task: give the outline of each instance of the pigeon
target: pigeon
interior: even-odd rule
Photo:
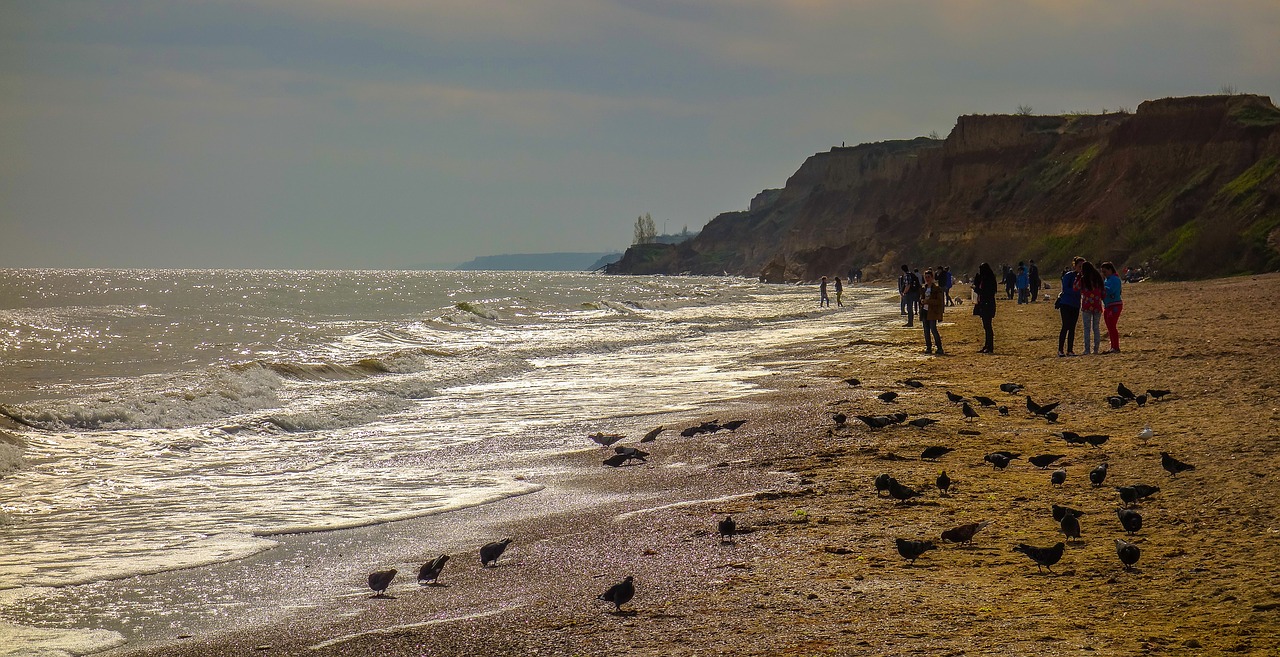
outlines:
[[[1062,457],[1064,455],[1050,454],[1042,454],[1030,457],[1029,457],[1028,461],[1037,467],[1043,469]]]
[[[602,447],[608,447],[622,440],[625,436],[621,434],[606,434],[602,432],[596,432],[598,433],[588,435],[591,439]]]
[[[1117,510],[1117,515],[1120,522],[1130,536],[1141,530],[1143,520],[1141,514],[1136,511],[1129,509],[1122,508]]]
[[[1055,402],[1045,405],[1040,405],[1034,402],[1028,394],[1026,397],[1026,406],[1029,412],[1042,416],[1056,409],[1061,402]]]
[[[887,391],[876,396],[882,401],[888,403],[892,402],[899,396],[898,393],[891,391]]]
[[[925,552],[936,548],[932,541],[922,540],[913,540],[899,538],[895,539],[898,553],[905,559],[909,560],[911,564]]]
[[[1148,400],[1147,394],[1138,394],[1134,400],[1138,407],[1144,407]]]
[[[664,431],[664,426],[660,425],[659,426],[645,434],[639,442],[643,443],[652,442]]]
[[[887,492],[891,486],[891,482],[895,481],[893,477],[886,473],[882,473],[875,478],[874,483],[878,496],[882,493]]]
[[[681,437],[690,437],[705,433],[714,433],[721,428],[717,420],[711,420],[682,430]]]
[[[996,406],[997,404],[993,399],[984,396],[974,395],[973,398],[976,401],[982,406],[986,407],[991,406]]]
[[[1091,434],[1083,437],[1084,441],[1091,446],[1096,448],[1107,442],[1111,436],[1103,434]]]
[[[1162,468],[1168,472],[1171,477],[1176,475],[1181,472],[1189,470],[1194,470],[1196,466],[1180,461],[1173,457],[1167,452],[1161,452],[1161,462]]]
[[[859,386],[862,382],[858,379],[853,377],[844,379],[844,382],[852,387],[853,386]]]
[[[733,420],[725,423],[721,425],[722,428],[728,430],[732,432],[736,432],[736,430],[747,423],[747,420],[743,419],[738,420]]]
[[[966,418],[978,418],[979,414],[966,402],[962,403],[962,412]]]
[[[848,419],[844,413],[835,413],[832,417],[833,420],[838,427],[843,427]]]
[[[648,452],[640,450],[636,448],[627,446],[619,446],[614,448],[616,455],[623,456],[629,460],[634,459],[643,462],[647,462]]]
[[[621,605],[627,603],[634,597],[635,591],[632,576],[627,576],[623,581],[610,587],[607,591],[600,595],[598,599],[615,604],[615,613],[621,613]]]
[[[1137,484],[1132,486],[1123,486],[1115,488],[1126,505],[1131,505],[1135,504],[1140,500],[1159,492],[1159,487],[1152,486],[1141,484]]]
[[[1061,486],[1067,480],[1067,474],[1066,470],[1060,468],[1052,473],[1051,478],[1051,484]]]
[[[632,457],[626,454],[615,454],[603,460],[602,464],[606,466],[617,468],[629,463],[632,459]]]
[[[431,561],[421,566],[417,579],[419,585],[435,584],[437,581],[447,561],[451,558],[447,555],[441,555]]]
[[[958,404],[965,401],[964,397],[951,392],[950,390],[945,391],[946,396],[950,402]]]
[[[944,541],[960,544],[969,544],[977,532],[986,527],[989,523],[985,520],[980,522],[967,524],[943,531],[940,538]]]
[[[1009,416],[1009,408],[1004,405],[1000,405],[997,409],[1001,416]]]
[[[505,538],[503,540],[486,544],[480,548],[480,558],[483,567],[489,567],[491,563],[495,567],[498,560],[513,539]]]
[[[906,486],[900,483],[895,479],[891,479],[889,483],[888,491],[891,497],[900,501],[906,501],[913,497],[920,496],[921,493]]]
[[[1037,564],[1039,572],[1041,567],[1048,568],[1052,574],[1051,566],[1059,562],[1063,554],[1065,547],[1064,542],[1059,542],[1051,547],[1038,547],[1027,544],[1020,544],[1013,548],[1013,551],[1021,553],[1033,560]]]
[[[952,481],[945,471],[941,471],[935,482],[941,493],[945,495],[949,491]]]
[[[1080,516],[1084,515],[1084,512],[1068,507],[1052,504],[1051,507],[1051,513],[1054,521],[1060,523],[1063,517],[1070,515],[1076,516]]]
[[[940,421],[932,418],[916,418],[907,423],[918,428],[925,428],[932,424],[939,422]]]
[[[1074,539],[1079,540],[1081,537],[1081,527],[1078,515],[1068,513],[1063,515],[1059,523],[1060,530],[1067,539]]]
[[[1171,394],[1171,390],[1149,389],[1145,392],[1152,398],[1158,401],[1162,400],[1167,395]]]
[[[1044,417],[1049,424],[1055,423],[1059,416],[1059,414],[1055,411],[1050,411],[1046,413],[1045,412]]]
[[[920,456],[921,460],[935,460],[953,451],[953,448],[942,446],[929,446],[923,450]]]
[[[1063,431],[1056,434],[1064,439],[1069,444],[1085,444],[1085,441],[1081,435],[1075,432],[1069,431]]]
[[[918,380],[912,379],[902,380],[901,382],[903,385],[914,388],[922,388],[924,384]]]
[[[1132,400],[1136,400],[1136,395],[1121,382],[1117,386],[1117,395],[1126,399]]]
[[[895,424],[895,420],[894,416],[884,415],[879,416],[855,415],[854,417],[871,428],[876,429],[884,428]]]
[[[1094,488],[1100,487],[1106,479],[1108,471],[1108,462],[1103,462],[1092,470],[1089,472],[1089,480]]]
[[[996,469],[1005,469],[1013,459],[1017,458],[1019,454],[1011,452],[993,452],[984,456],[984,461],[991,463]]]
[[[397,573],[396,569],[376,571],[368,575],[368,585],[376,594],[372,597],[379,598],[386,597],[386,591]]]
[[[721,537],[721,542],[733,542],[736,532],[737,527],[736,523],[731,516],[727,516],[717,523],[717,530]]]
[[[1123,564],[1126,570],[1131,569],[1134,564],[1139,560],[1141,552],[1139,547],[1121,539],[1116,539],[1115,542],[1117,555]]]
[[[1018,394],[1023,389],[1022,385],[1014,383],[1002,383],[999,387],[1000,390],[1009,394]]]
[[[1106,399],[1109,405],[1114,409],[1120,409],[1130,401],[1126,398],[1117,396],[1108,396]]]

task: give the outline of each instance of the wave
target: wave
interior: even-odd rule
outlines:
[[[361,425],[410,406],[412,402],[404,397],[377,397],[366,395],[360,398],[347,400],[298,411],[271,413],[265,417],[265,421],[281,430],[291,433],[337,429]]]
[[[23,453],[27,443],[19,436],[0,430],[0,478],[6,474],[23,468],[26,464]]]

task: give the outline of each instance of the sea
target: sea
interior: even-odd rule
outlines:
[[[646,417],[707,406],[753,394],[769,371],[759,354],[852,332],[872,291],[848,286],[845,309],[819,309],[815,286],[770,285],[739,277],[627,276],[555,272],[0,269],[0,422],[0,569],[0,600],[29,596],[51,587],[71,587],[239,559],[271,548],[281,535],[372,525],[494,502],[539,489],[517,473],[521,461],[592,447],[588,431],[643,424]],[[121,634],[94,628],[92,609],[65,609],[65,618],[34,627],[0,616],[0,655],[82,654],[123,644]]]

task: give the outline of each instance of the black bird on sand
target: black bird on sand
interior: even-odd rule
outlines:
[[[619,446],[615,448],[615,453],[626,457],[629,459],[633,459],[645,462],[650,453],[633,447],[625,446]]]
[[[1126,505],[1132,505],[1145,498],[1155,494],[1161,491],[1159,487],[1142,484],[1137,484],[1130,486],[1123,486],[1115,488]]]
[[[845,383],[851,386],[857,386],[862,383],[859,379],[851,377],[844,379]]]
[[[921,381],[913,379],[902,380],[901,382],[903,385],[914,388],[922,388],[924,384]]]
[[[1131,401],[1126,398],[1118,396],[1108,396],[1106,399],[1111,408],[1115,409],[1119,409]]]
[[[891,497],[900,501],[906,501],[913,497],[920,496],[921,493],[902,484],[895,479],[891,479],[889,483],[888,491]]]
[[[999,387],[1000,390],[1009,394],[1017,394],[1023,389],[1022,385],[1014,383],[1002,383]]]
[[[1067,471],[1061,468],[1051,473],[1051,484],[1061,486],[1067,480]]]
[[[1009,408],[1004,405],[1000,405],[997,409],[1001,416],[1009,416]]]
[[[1105,434],[1091,434],[1083,437],[1084,441],[1091,446],[1096,448],[1104,444],[1109,440],[1110,436]]]
[[[946,446],[929,446],[923,450],[920,456],[921,460],[935,460],[955,450],[954,449]]]
[[[374,597],[378,598],[386,597],[386,591],[397,573],[396,569],[376,571],[368,575],[368,585],[375,593]]]
[[[1004,469],[1009,465],[1010,461],[1019,457],[1018,453],[1003,451],[989,453],[984,456],[984,461],[991,463],[996,469]]]
[[[1082,435],[1072,431],[1063,431],[1056,434],[1061,437],[1069,444],[1086,444]]]
[[[480,558],[483,567],[495,566],[498,560],[513,539],[505,538],[500,541],[488,543],[480,548]]]
[[[601,432],[596,432],[598,433],[588,435],[592,440],[603,447],[608,447],[622,440],[625,436],[621,434],[608,434]]]
[[[1138,394],[1134,400],[1139,407],[1144,407],[1148,400],[1147,394]]]
[[[941,493],[945,495],[949,490],[952,483],[951,479],[944,470],[940,472],[935,482]]]
[[[632,576],[627,576],[623,581],[611,587],[598,597],[598,599],[615,604],[615,613],[621,613],[621,605],[627,603],[634,597],[635,589]]]
[[[843,427],[847,421],[847,416],[843,413],[835,413],[832,417],[833,420],[838,427]]]
[[[1074,514],[1065,514],[1059,522],[1060,530],[1067,539],[1074,539],[1079,540],[1081,537],[1081,527],[1079,517]]]
[[[643,443],[652,442],[664,431],[664,426],[660,425],[659,426],[645,434],[639,442]]]
[[[1107,462],[1103,462],[1092,470],[1089,472],[1089,479],[1092,485],[1096,488],[1101,486],[1104,482],[1107,476],[1109,466]]]
[[[895,424],[895,417],[890,415],[871,416],[867,415],[855,415],[854,417],[865,424],[869,427],[875,429],[881,429]]]
[[[952,391],[946,390],[945,394],[949,401],[956,404],[961,403],[965,401],[965,397],[951,392]]]
[[[887,391],[876,396],[880,399],[880,400],[887,403],[892,402],[899,396],[898,393],[891,391]]]
[[[1120,538],[1115,540],[1117,554],[1120,560],[1124,565],[1125,569],[1128,570],[1139,560],[1141,552],[1139,547]]]
[[[717,530],[721,537],[721,542],[733,542],[736,532],[737,527],[736,523],[731,516],[727,516],[717,523]]]
[[[1021,553],[1033,560],[1037,564],[1039,572],[1041,567],[1047,568],[1052,573],[1051,566],[1056,564],[1060,561],[1065,549],[1065,543],[1059,542],[1051,547],[1038,547],[1027,544],[1020,544],[1013,548],[1013,551]]]
[[[735,432],[739,428],[747,423],[747,420],[743,419],[733,420],[726,422],[721,425],[723,429],[730,430],[728,431]]]
[[[1124,398],[1132,400],[1136,399],[1135,393],[1129,389],[1121,382],[1117,386],[1117,395]]]
[[[1171,477],[1181,472],[1189,470],[1194,470],[1195,466],[1181,461],[1173,457],[1167,452],[1161,452],[1161,466],[1169,473]]]
[[[961,407],[963,415],[967,418],[976,418],[980,417],[979,415],[972,407],[968,402],[963,402]]]
[[[1146,391],[1149,396],[1158,401],[1167,395],[1171,394],[1172,390],[1153,389],[1149,389]]]
[[[1028,461],[1037,467],[1043,469],[1062,457],[1064,455],[1052,454],[1042,454],[1030,457],[1029,457]]]
[[[603,460],[602,464],[606,466],[615,468],[624,466],[632,461],[632,457],[626,454],[617,453]]]
[[[941,535],[942,541],[960,544],[967,544],[971,543],[973,538],[976,533],[988,525],[988,521],[981,521],[979,522],[967,524],[943,531]]]
[[[874,483],[878,496],[883,493],[888,492],[893,482],[895,481],[893,477],[886,473],[882,473],[875,478]]]
[[[986,407],[991,406],[996,406],[998,402],[988,397],[978,395],[974,395],[973,398],[976,401],[982,406]]]
[[[1055,411],[1049,411],[1043,416],[1049,424],[1055,423],[1059,416],[1059,414]]]
[[[895,538],[898,553],[905,559],[909,560],[911,564],[925,552],[937,548],[932,541],[924,540],[915,540]]]
[[[932,424],[939,422],[940,421],[932,418],[915,418],[907,423],[918,428],[925,428]]]
[[[1064,517],[1069,516],[1080,516],[1084,515],[1084,512],[1068,507],[1052,504],[1051,507],[1051,514],[1055,522],[1061,522]]]
[[[1140,513],[1131,509],[1122,508],[1117,510],[1117,515],[1119,520],[1126,531],[1130,536],[1141,530],[1143,518]]]
[[[1048,413],[1055,410],[1059,406],[1061,402],[1053,402],[1045,405],[1041,405],[1034,402],[1028,394],[1026,397],[1026,406],[1029,412],[1034,413],[1032,414],[1043,416]]]
[[[436,584],[441,573],[445,565],[450,558],[449,555],[441,555],[431,561],[422,565],[418,574],[417,580],[420,585]]]

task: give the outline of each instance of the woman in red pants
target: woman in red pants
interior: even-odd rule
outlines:
[[[1123,308],[1121,297],[1122,282],[1113,263],[1107,260],[1100,265],[1101,273],[1105,276],[1103,301],[1104,305],[1103,318],[1107,328],[1111,348],[1107,353],[1120,353],[1120,348],[1117,324]]]

